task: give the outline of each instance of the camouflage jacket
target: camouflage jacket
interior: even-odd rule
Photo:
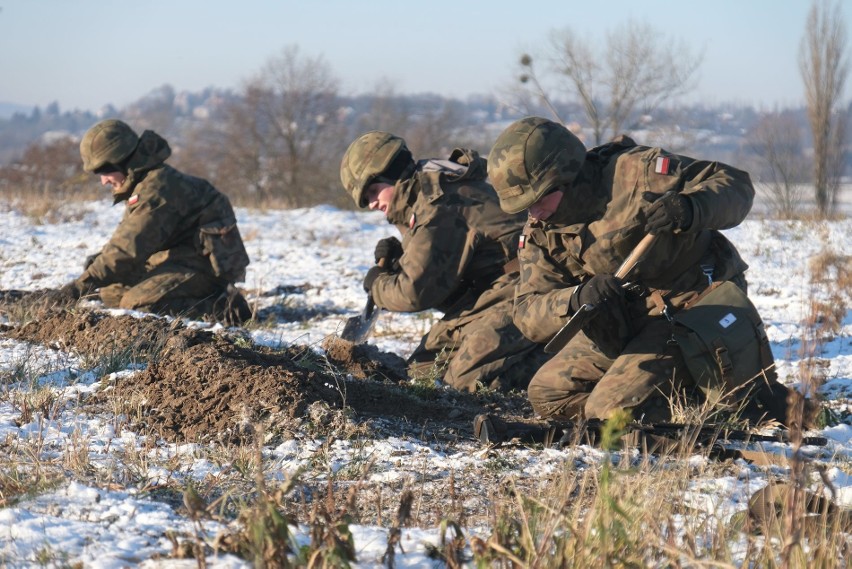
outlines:
[[[126,212],[109,241],[77,280],[85,288],[95,288],[114,283],[127,282],[129,276],[168,263],[178,265],[182,271],[205,273],[226,283],[243,280],[248,259],[236,225],[236,219],[228,198],[205,180],[184,174],[163,162],[172,154],[168,142],[152,131],[144,131],[137,147],[129,159],[127,180],[114,191],[115,203],[126,201]]]
[[[377,305],[393,311],[412,312],[435,308],[447,313],[458,313],[473,306],[480,294],[492,286],[504,273],[504,266],[516,256],[518,239],[525,220],[524,215],[507,215],[500,208],[496,193],[486,180],[485,161],[474,151],[456,148],[448,160],[431,160],[419,162],[414,175],[397,183],[393,201],[388,210],[388,221],[398,226],[403,234],[403,253],[396,272],[380,275],[372,285],[372,294]],[[511,279],[509,286],[514,286],[515,279]]]
[[[689,197],[695,214],[692,226],[684,232],[660,234],[650,250],[629,275],[629,280],[653,289],[663,290],[673,309],[677,308],[696,291],[706,287],[708,280],[701,266],[712,266],[714,281],[740,278],[747,267],[735,248],[718,230],[736,226],[746,217],[752,205],[754,189],[747,173],[724,164],[698,160],[669,153],[662,149],[638,146],[626,136],[589,151],[579,176],[565,193],[555,213],[547,221],[527,222],[519,251],[521,274],[515,300],[514,321],[526,337],[538,342],[547,342],[569,318],[569,300],[576,286],[594,275],[613,273],[645,234],[646,212],[654,198],[668,191],[675,191]],[[647,304],[647,314],[659,309],[648,297],[639,301]]]

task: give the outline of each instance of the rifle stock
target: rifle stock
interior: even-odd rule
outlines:
[[[483,444],[497,444],[517,439],[520,443],[540,443],[549,446],[563,447],[577,442],[594,445],[600,438],[600,433],[606,421],[598,419],[591,419],[583,422],[561,421],[552,420],[527,422],[521,421],[506,421],[493,415],[483,414],[476,417],[474,421],[474,434]],[[772,435],[753,433],[747,430],[731,428],[725,425],[694,425],[678,423],[658,423],[646,424],[636,422],[627,424],[624,430],[624,435],[639,435],[632,438],[635,443],[651,437],[664,438],[674,441],[684,439],[692,441],[695,447],[709,447],[721,441],[790,443],[795,442],[788,430],[778,430]],[[801,445],[825,446],[827,441],[826,437],[818,436],[802,437]]]

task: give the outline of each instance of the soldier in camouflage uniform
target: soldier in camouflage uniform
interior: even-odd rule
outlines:
[[[415,162],[403,139],[386,132],[370,131],[357,139],[348,147],[341,164],[341,182],[359,207],[381,210],[402,232],[402,242],[393,237],[379,241],[375,253],[377,265],[369,270],[363,284],[379,307],[398,312],[415,312],[434,308],[443,312],[443,318],[435,323],[408,360],[412,377],[437,373],[445,383],[459,390],[473,391],[479,386],[505,390],[525,388],[531,376],[547,358],[540,346],[524,337],[512,322],[513,295],[518,276],[516,257],[517,241],[524,223],[523,215],[502,213],[494,190],[486,181],[486,162],[473,150],[455,149],[447,160],[423,160]],[[391,261],[384,266],[378,264],[382,258]]]
[[[99,175],[102,184],[111,186],[115,203],[127,202],[124,216],[109,241],[98,254],[88,258],[83,274],[61,289],[64,296],[76,299],[99,288],[99,296],[106,306],[190,317],[208,316],[234,324],[252,317],[247,302],[233,284],[243,280],[249,260],[237,228],[235,215],[228,198],[205,180],[184,174],[164,163],[171,153],[167,140],[147,129],[140,137],[124,121],[105,120],[92,127],[81,140],[80,149],[85,171]]]
[[[533,377],[527,395],[535,410],[544,417],[605,419],[618,409],[631,410],[637,419],[670,420],[669,397],[676,393],[700,397],[679,350],[672,340],[672,326],[667,318],[708,287],[708,280],[732,281],[744,291],[746,265],[734,246],[718,231],[739,225],[751,208],[755,191],[747,173],[721,163],[696,160],[660,149],[640,146],[624,136],[587,152],[582,142],[562,125],[534,116],[512,123],[498,138],[488,157],[488,174],[505,212],[530,211],[520,244],[521,276],[514,305],[514,322],[529,340],[547,343],[579,308],[588,303],[598,308],[598,314]],[[630,288],[613,274],[647,232],[657,235],[654,244],[629,276],[629,281],[642,286]],[[784,403],[789,390],[772,380],[759,386],[768,412],[786,420]]]

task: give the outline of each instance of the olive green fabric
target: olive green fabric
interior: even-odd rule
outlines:
[[[165,263],[151,271],[141,274],[139,279],[135,281],[131,279],[124,283],[109,285],[100,289],[99,293],[104,305],[108,307],[190,317],[201,317],[210,316],[218,320],[228,319],[237,322],[250,318],[250,311],[242,306],[246,301],[239,301],[241,313],[229,313],[224,310],[228,295],[222,287],[221,281],[208,274],[197,272],[188,272],[180,265]],[[239,293],[234,291],[235,298]]]
[[[686,398],[697,397],[688,375],[684,372],[683,359],[677,347],[668,343],[671,334],[668,322],[646,315],[637,315],[636,326],[642,326],[642,331],[627,344],[620,355],[614,358],[606,357],[582,331],[538,370],[528,388],[528,398],[535,411],[543,417],[556,417],[569,420],[584,418],[606,419],[619,409],[631,409],[636,419],[651,422],[664,422],[671,419],[668,404],[664,397],[650,397],[654,394],[678,394]]]
[[[394,159],[406,146],[403,139],[389,133],[380,131],[372,131],[362,135],[350,144],[341,160],[340,174],[342,185],[351,196],[358,207],[363,208],[367,206],[363,196],[363,192],[373,179],[384,171],[392,163]]]
[[[243,279],[249,260],[237,227],[235,215],[228,198],[205,180],[184,174],[163,162],[171,154],[167,141],[152,131],[144,131],[135,150],[125,161],[128,171],[126,182],[113,190],[116,201],[126,201],[125,213],[109,241],[76,281],[82,290],[103,289],[112,306],[117,291],[126,286],[129,297],[118,301],[118,306],[133,307],[152,306],[156,312],[177,312],[163,307],[164,299],[191,298],[180,302],[181,306],[199,304],[208,297],[224,293],[228,286]],[[106,290],[112,284],[120,287]]]
[[[87,131],[80,143],[80,150],[84,171],[93,172],[108,163],[117,166],[130,156],[136,148],[139,138],[129,125],[119,120],[111,119],[99,122]]]
[[[586,155],[586,149],[580,140],[562,125],[537,117],[529,117],[517,121],[505,129],[497,138],[488,157],[488,176],[499,197],[502,209],[509,213],[517,213],[525,210],[550,190],[570,184],[580,171]]]
[[[570,318],[569,302],[576,285],[597,274],[613,273],[643,237],[647,211],[656,198],[673,190],[690,200],[695,214],[693,224],[681,233],[662,233],[631,274],[629,280],[640,284],[648,291],[658,290],[673,313],[708,286],[708,278],[701,266],[711,266],[715,281],[734,280],[745,289],[743,274],[747,267],[735,248],[718,230],[733,227],[743,220],[751,208],[754,190],[747,173],[724,164],[697,160],[655,148],[638,146],[626,136],[588,152],[581,172],[566,189],[557,210],[547,221],[529,222],[524,230],[523,246],[519,252],[521,276],[515,300],[514,321],[526,337],[545,344]],[[627,294],[631,337],[625,339],[623,352],[608,358],[583,335],[579,335],[535,375],[529,387],[530,400],[540,413],[561,412],[570,407],[570,414],[603,419],[617,407],[642,411],[671,393],[672,388],[692,389],[692,381],[679,351],[672,351],[670,326],[653,295]]]
[[[517,270],[505,275],[504,266],[516,257],[518,237],[525,221],[523,215],[506,215],[500,208],[494,190],[486,181],[486,162],[473,150],[456,149],[447,160],[422,160],[411,177],[397,182],[393,201],[388,210],[388,221],[401,228],[403,253],[398,262],[398,270],[377,276],[370,290],[377,305],[390,311],[411,312],[436,309],[445,314],[434,324],[410,359],[412,369],[420,373],[434,364],[440,371],[444,382],[458,389],[475,390],[477,385],[524,388],[536,367],[545,359],[539,346],[524,337],[513,324],[511,315]],[[533,353],[543,356],[537,360]]]
[[[697,385],[712,399],[717,399],[725,393],[731,394],[746,389],[755,381],[762,381],[762,375],[771,373],[775,377],[768,338],[762,322],[756,309],[741,288],[729,281],[715,284],[689,304],[688,308],[674,314],[673,336],[685,358],[685,363]]]

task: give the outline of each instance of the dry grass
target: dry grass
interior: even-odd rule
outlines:
[[[834,567],[850,557],[848,531],[840,518],[827,512],[809,514],[804,489],[831,492],[830,484],[812,482],[820,472],[794,449],[789,468],[747,472],[788,483],[800,490],[781,506],[777,519],[760,522],[726,511],[724,492],[710,482],[724,476],[740,475],[747,469],[709,460],[691,460],[705,453],[688,434],[668,453],[653,455],[620,448],[619,437],[628,419],[622,416],[610,422],[601,437],[602,457],[591,463],[588,449],[568,445],[563,468],[549,479],[522,485],[510,460],[497,454],[481,464],[481,471],[450,475],[431,507],[441,510],[440,543],[430,553],[447,566],[535,568],[558,567]],[[426,476],[401,490],[368,488],[366,481],[374,466],[368,453],[356,454],[350,467],[332,473],[329,447],[336,436],[357,445],[372,436],[363,425],[355,425],[345,409],[312,408],[310,435],[327,440],[311,462],[312,472],[297,472],[278,484],[270,482],[275,462],[262,445],[262,429],[255,426],[256,444],[201,447],[191,457],[168,452],[162,456],[154,440],[99,454],[112,457],[108,463],[94,455],[89,437],[75,430],[60,454],[46,452],[39,433],[25,440],[12,437],[0,442],[0,507],[9,507],[22,498],[43,493],[71,478],[109,488],[136,488],[158,496],[178,497],[177,508],[199,524],[208,519],[234,523],[235,532],[208,540],[199,532],[171,536],[174,557],[230,550],[260,567],[347,566],[355,560],[351,524],[366,521],[368,511],[389,528],[384,564],[393,568],[404,526],[424,520],[419,511],[424,497],[436,488],[426,486]],[[808,393],[816,393],[823,380],[818,346],[836,335],[848,309],[852,278],[850,256],[827,251],[811,261],[813,287],[798,379]],[[15,405],[22,423],[59,420],[73,402],[62,401],[53,390],[39,385],[38,378],[54,370],[43,367],[32,354],[25,354],[1,376],[2,399]],[[467,523],[460,499],[487,479],[482,472],[490,467],[505,474],[481,505],[490,522],[473,533],[463,530]],[[103,375],[142,361],[140,354],[110,348],[84,364]],[[715,407],[691,408],[674,398],[671,402],[681,421],[699,425],[717,421]],[[141,401],[111,401],[116,437],[140,411]],[[223,467],[217,476],[186,483],[185,467],[198,457]],[[297,521],[309,529],[309,544],[300,546],[293,538]],[[431,389],[440,369],[427,372],[421,390]],[[328,362],[306,358],[303,365],[326,370]],[[167,481],[150,482],[153,470],[169,473]],[[793,433],[794,440],[801,440],[801,431]]]
[[[24,215],[37,224],[51,224],[74,221],[79,221],[85,213],[79,208],[69,208],[65,207],[67,203],[88,201],[102,199],[108,195],[108,191],[100,189],[93,183],[76,187],[74,191],[65,191],[52,187],[45,186],[40,189],[18,188],[14,190],[7,188],[2,192],[3,202],[5,206]]]

